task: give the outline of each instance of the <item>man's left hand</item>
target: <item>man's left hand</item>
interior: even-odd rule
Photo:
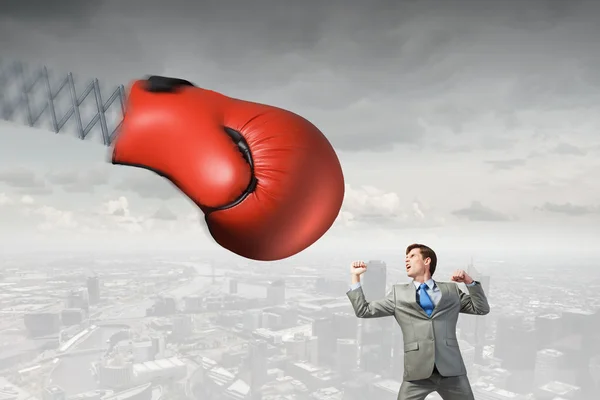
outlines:
[[[463,270],[457,270],[453,272],[451,279],[453,281],[459,283],[471,284],[474,280]]]

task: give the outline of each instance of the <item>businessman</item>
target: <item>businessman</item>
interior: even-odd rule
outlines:
[[[437,257],[433,249],[421,244],[411,244],[406,250],[405,263],[407,274],[413,280],[409,284],[395,284],[386,298],[368,302],[361,287],[360,276],[368,270],[364,262],[354,262],[351,267],[352,285],[347,294],[358,318],[374,318],[394,316],[402,331],[404,343],[404,377],[398,396],[398,400],[423,400],[431,393],[435,391],[445,400],[474,400],[474,396],[468,379],[456,336],[456,327],[459,313],[486,315],[491,310],[481,285],[475,281],[464,271],[458,270],[453,273],[452,282],[439,282],[432,279],[436,269]],[[468,290],[468,295],[460,289],[456,283],[464,283]]]

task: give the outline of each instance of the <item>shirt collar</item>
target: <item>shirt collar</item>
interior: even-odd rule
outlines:
[[[433,290],[436,285],[434,280],[431,278],[425,282],[430,290]],[[419,289],[421,283],[418,282],[413,280],[413,283],[416,289]]]

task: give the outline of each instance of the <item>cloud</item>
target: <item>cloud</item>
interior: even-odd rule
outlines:
[[[571,203],[556,204],[547,202],[540,207],[537,207],[536,210],[541,211],[552,213],[565,215],[570,216],[584,216],[592,214],[596,214],[600,212],[600,207],[594,206],[589,206],[575,205]]]
[[[80,224],[75,219],[74,213],[71,211],[65,211],[49,206],[43,205],[38,208],[31,210],[31,214],[41,216],[44,220],[36,226],[37,228],[42,231],[72,230],[80,227]]]
[[[61,15],[60,24],[44,13],[48,6],[27,12],[24,5],[6,12],[0,24],[0,47],[18,56],[34,53],[39,60],[92,76],[100,76],[108,86],[152,73],[179,76],[232,96],[286,107],[316,123],[340,151],[385,151],[401,145],[498,150],[510,148],[536,134],[581,131],[587,139],[600,127],[600,122],[593,109],[600,85],[594,55],[600,51],[599,30],[595,23],[599,2],[569,1],[559,7],[555,1],[529,0],[526,8],[514,2],[428,1],[312,2],[286,3],[258,0],[232,6],[224,2],[133,0],[125,2],[94,1],[94,5],[61,5],[47,13]]]
[[[479,201],[473,201],[469,207],[464,208],[453,211],[452,214],[459,218],[464,219],[475,222],[495,222],[508,221],[512,220],[512,218],[504,214],[485,206]]]
[[[33,197],[29,195],[24,195],[17,198],[9,197],[4,194],[0,194],[0,218],[3,222],[3,227],[9,229],[9,231],[18,231],[24,229],[30,229],[29,233],[37,229],[39,231],[73,229],[79,227],[75,219],[74,212],[61,210],[49,205],[41,204]]]
[[[27,168],[21,167],[13,167],[15,168],[5,169],[0,172],[0,183],[15,189],[20,193],[35,195],[46,195],[52,193],[52,188],[48,186],[44,180],[38,177],[36,173]]]
[[[73,171],[63,170],[51,172],[48,172],[45,177],[47,181],[54,185],[61,186],[64,191],[72,193],[86,193],[93,192],[97,186],[105,185],[109,183],[109,175],[105,170],[97,168],[98,169],[88,169],[84,171]]]
[[[123,191],[127,191],[135,193],[143,198],[152,199],[168,200],[182,196],[181,192],[167,179],[160,176],[152,172],[141,169],[131,171],[128,176],[120,181],[116,186],[116,188]]]
[[[587,154],[587,151],[584,150],[578,147],[568,143],[560,143],[553,149],[553,153],[561,155],[566,155],[583,156]]]
[[[369,227],[375,228],[382,227],[397,229],[413,228],[417,227],[426,228],[443,225],[444,219],[433,215],[429,215],[430,210],[418,200],[410,201],[402,200],[397,193],[389,192],[369,186],[354,187],[346,184],[346,191],[343,206],[337,220],[337,225],[360,228]]]
[[[8,205],[13,204],[13,200],[8,196],[4,193],[0,193],[0,206],[4,206]]]
[[[37,177],[37,175],[32,171],[26,168],[21,167],[17,167],[12,169],[7,169],[0,171],[0,182],[12,187],[19,188],[32,188],[43,186],[45,185],[44,181]]]
[[[523,159],[510,159],[508,160],[507,160],[486,161],[486,163],[492,165],[493,168],[497,170],[511,170],[526,165],[527,161]]]
[[[170,221],[174,221],[178,219],[178,217],[175,213],[165,206],[163,204],[150,218],[155,220]]]
[[[35,203],[35,202],[34,198],[28,195],[26,195],[21,197],[21,203],[24,204],[31,205]]]

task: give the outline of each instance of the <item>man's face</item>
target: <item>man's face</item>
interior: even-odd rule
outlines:
[[[407,274],[409,277],[414,278],[425,274],[429,267],[430,260],[429,258],[423,259],[420,249],[416,248],[411,250],[406,256],[405,263]]]

